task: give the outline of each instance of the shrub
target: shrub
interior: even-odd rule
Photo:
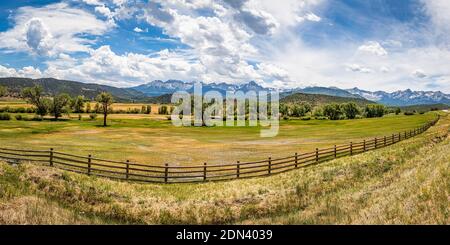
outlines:
[[[36,115],[30,120],[33,121],[43,121],[43,117],[38,115]]]
[[[10,114],[6,113],[0,113],[0,120],[11,120],[11,118]]]
[[[324,116],[318,116],[320,117],[315,117],[316,120],[327,120],[328,118]]]
[[[344,112],[343,114],[342,106],[338,104],[334,103],[332,104],[328,104],[323,107],[323,112],[325,117],[326,116],[331,120],[337,120],[342,119]]]
[[[97,116],[97,114],[90,114],[89,116],[91,120],[96,120]]]
[[[383,117],[386,113],[386,108],[384,105],[374,104],[369,104],[371,105],[366,105],[365,110],[365,114],[367,118]]]
[[[407,111],[409,112],[404,112],[404,115],[409,116],[415,115],[415,113],[413,112]]]
[[[311,119],[311,117],[302,117],[301,120],[306,121],[312,120]]]
[[[164,105],[162,107],[161,105],[158,109],[158,114],[163,115],[167,115],[168,113],[168,107]]]
[[[351,103],[346,103],[341,105],[343,111],[345,115],[348,119],[355,119],[357,115],[358,115],[360,114],[360,110],[358,106],[353,102],[349,102]]]
[[[23,119],[22,115],[18,114],[19,115],[15,115],[15,119],[19,121],[23,120]]]

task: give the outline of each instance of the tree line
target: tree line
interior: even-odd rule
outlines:
[[[28,103],[29,103],[35,106],[35,112],[38,116],[43,117],[49,114],[53,116],[54,120],[58,120],[64,113],[69,113],[72,111],[76,113],[81,113],[84,108],[85,100],[83,96],[78,96],[72,99],[67,93],[63,93],[52,96],[44,96],[43,92],[43,88],[40,86],[34,86],[36,87],[24,88],[22,91],[22,97],[26,99]],[[111,110],[111,106],[114,102],[113,98],[111,94],[104,92],[100,92],[96,98],[98,105],[98,112],[102,113],[104,118],[103,122],[103,126],[107,126],[107,117]]]
[[[290,117],[305,117],[310,115],[318,119],[343,120],[341,119],[353,119],[366,117],[367,118],[383,117],[385,115],[389,112],[384,105],[376,104],[369,104],[363,107],[358,106],[355,102],[343,103],[332,103],[326,104],[319,106],[314,107],[307,102],[299,102],[301,103],[287,104],[284,103],[280,105],[280,112],[282,116],[286,119]]]

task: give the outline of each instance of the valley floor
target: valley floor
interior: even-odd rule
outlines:
[[[446,114],[437,125],[424,134],[389,147],[352,157],[348,157],[272,177],[216,183],[159,185],[118,182],[106,179],[90,177],[27,163],[12,166],[5,162],[0,162],[0,223],[5,224],[206,224],[450,224],[450,139],[448,135],[450,124],[450,117]]]

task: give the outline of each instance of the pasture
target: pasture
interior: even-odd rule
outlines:
[[[351,157],[347,157],[324,163],[314,167],[301,169],[280,175],[263,178],[214,183],[192,184],[144,184],[121,182],[72,173],[33,164],[21,164],[13,167],[0,160],[0,223],[5,224],[450,224],[449,204],[450,168],[450,142],[448,137],[450,122],[449,116],[443,116],[439,122],[425,133],[392,146]],[[423,120],[430,115],[412,117],[389,117],[368,122],[364,131],[360,129],[359,136],[373,133],[380,134],[388,125],[395,128],[397,124]],[[338,134],[328,134],[337,136],[352,123],[343,120]],[[294,127],[305,122],[288,122],[283,127]],[[120,128],[118,121],[111,129]],[[319,122],[329,127],[329,122]],[[213,153],[203,153],[204,158]]]
[[[55,150],[79,155],[86,155],[91,154],[96,157],[114,160],[127,160],[144,164],[161,165],[168,163],[173,166],[197,165],[206,162],[210,164],[222,164],[265,159],[269,157],[283,157],[296,153],[309,152],[317,147],[323,148],[346,143],[400,132],[418,127],[435,118],[435,114],[429,113],[421,115],[408,116],[398,115],[388,115],[383,118],[333,121],[325,120],[282,120],[278,136],[273,138],[260,138],[260,127],[175,127],[167,120],[166,116],[137,114],[114,114],[109,116],[109,127],[105,128],[101,127],[101,115],[95,120],[90,120],[85,113],[82,120],[78,120],[77,115],[71,115],[72,119],[67,121],[19,121],[15,120],[7,121],[0,121],[0,137],[3,147],[9,147],[21,149],[44,149],[55,148]]]

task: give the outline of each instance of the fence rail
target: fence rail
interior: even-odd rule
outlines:
[[[315,151],[300,154],[296,153],[287,157],[274,159],[270,157],[264,160],[251,162],[242,162],[238,161],[232,164],[210,165],[206,163],[194,166],[171,166],[167,163],[162,166],[141,164],[128,161],[122,162],[95,158],[91,155],[85,156],[81,156],[55,151],[53,148],[49,150],[24,150],[4,148],[0,148],[0,158],[12,161],[26,161],[46,163],[50,166],[65,170],[84,174],[123,180],[143,182],[164,183],[188,183],[197,182],[218,181],[249,178],[267,176],[277,174],[342,157],[354,155],[392,145],[415,136],[424,132],[437,123],[440,118],[439,114],[436,119],[418,128],[390,135],[359,142],[353,142],[343,145],[336,145],[332,147],[323,149],[316,148]]]

